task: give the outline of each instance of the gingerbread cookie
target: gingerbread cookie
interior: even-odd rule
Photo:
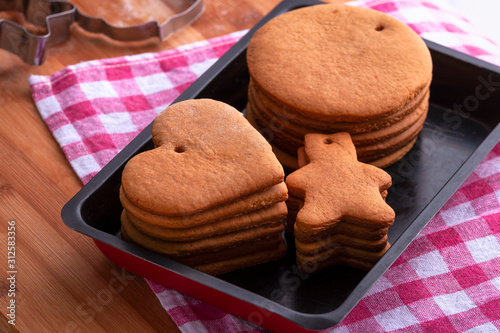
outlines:
[[[224,103],[207,99],[201,99],[182,102],[172,105],[158,115],[153,124],[153,140],[157,148],[140,154],[129,161],[123,170],[122,190],[130,202],[140,208],[153,214],[168,216],[186,216],[227,204],[243,197],[262,191],[283,181],[284,173],[282,167],[277,161],[268,143],[248,122],[239,111]]]
[[[239,111],[224,103],[208,99],[181,101],[162,111],[153,122],[152,133],[155,148],[134,156],[123,169],[120,199],[124,208],[122,215],[122,235],[125,239],[211,274],[218,274],[279,258],[285,254],[286,248],[283,236],[283,220],[287,212],[284,201],[288,198],[283,168],[276,158],[269,144],[248,122]]]
[[[304,136],[309,133],[322,133],[349,132],[356,146],[364,147],[364,151],[358,151],[360,160],[381,164],[394,162],[406,153],[408,145],[420,132],[428,107],[429,89],[432,76],[432,64],[430,53],[423,40],[410,28],[401,22],[385,14],[370,9],[352,6],[327,4],[305,7],[285,13],[269,21],[252,36],[247,51],[247,60],[250,76],[247,111],[252,114],[256,128],[264,133],[278,153],[278,157],[285,166],[296,166],[297,149],[304,144]]]
[[[300,168],[288,176],[286,181],[292,201],[291,212],[287,218],[287,230],[294,229],[298,265],[311,274],[311,262],[315,262],[318,269],[327,267],[326,263],[340,262],[345,263],[354,262],[363,263],[354,267],[366,267],[375,263],[388,248],[387,237],[387,230],[394,222],[395,214],[391,207],[384,201],[391,183],[391,177],[384,171],[374,166],[357,161],[356,150],[349,134],[343,132],[331,135],[307,134],[305,138],[305,146],[301,151]],[[343,260],[349,258],[355,261]]]

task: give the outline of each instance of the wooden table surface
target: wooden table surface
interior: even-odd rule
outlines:
[[[161,44],[154,40],[132,43],[119,43],[99,35],[91,35],[74,25],[71,30],[72,35],[70,41],[49,48],[46,62],[40,67],[29,66],[10,53],[0,50],[0,247],[3,252],[0,268],[0,298],[1,310],[0,332],[175,332],[179,331],[146,283],[143,278],[124,272],[102,255],[90,239],[65,227],[60,216],[61,207],[83,186],[42,120],[34,105],[28,83],[29,74],[48,75],[65,67],[82,61],[170,49],[185,44],[218,36],[251,27],[278,4],[279,0],[205,0],[206,10],[200,19],[190,26],[176,33]],[[73,0],[83,13],[103,17],[118,25],[131,25],[154,19],[161,22],[174,12],[160,0],[121,0],[117,1]],[[15,294],[12,298],[7,262],[9,222],[15,225],[15,247],[16,253]],[[15,325],[8,324],[7,308],[11,299],[15,299]]]

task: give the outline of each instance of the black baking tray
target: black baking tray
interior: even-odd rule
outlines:
[[[415,146],[402,160],[386,169],[393,178],[393,185],[388,192],[387,203],[396,211],[396,221],[387,234],[392,247],[369,272],[341,266],[334,267],[313,275],[308,275],[298,272],[295,262],[293,240],[287,239],[289,247],[286,257],[281,260],[213,277],[120,239],[120,213],[122,209],[118,194],[123,167],[130,158],[143,151],[153,148],[151,137],[151,125],[144,130],[107,165],[62,208],[62,218],[67,226],[94,239],[99,248],[115,263],[133,272],[216,306],[270,330],[281,331],[292,329],[317,330],[329,328],[340,322],[439,210],[486,155],[498,143],[500,136],[500,68],[493,65],[433,43],[426,41],[431,52],[434,66],[428,118]],[[211,98],[225,102],[244,112],[247,99],[249,76],[245,58],[247,45],[253,33],[268,20],[282,13],[301,7],[320,3],[315,1],[291,0],[282,2],[181,95],[176,101],[197,98]]]

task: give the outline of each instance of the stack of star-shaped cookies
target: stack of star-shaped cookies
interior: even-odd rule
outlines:
[[[297,168],[297,149],[304,144],[304,136],[308,133],[322,133],[349,132],[356,147],[359,160],[381,167],[385,167],[399,160],[411,149],[424,125],[428,109],[429,89],[432,76],[432,63],[429,51],[424,42],[411,28],[386,14],[369,9],[352,6],[327,4],[307,7],[285,13],[269,21],[254,34],[248,46],[247,57],[250,80],[248,94],[247,117],[270,141],[280,161],[291,170]]]
[[[348,133],[338,133],[333,135],[309,134],[305,135],[305,146],[298,151],[300,168],[289,175],[286,180],[289,192],[287,226],[287,232],[294,234],[296,249],[297,263],[302,272],[311,273],[336,264],[341,264],[363,269],[370,269],[390,247],[387,238],[387,230],[394,222],[395,214],[391,207],[384,201],[391,183],[391,177],[384,171],[372,165],[362,163],[357,160],[355,147]]]
[[[120,197],[124,209],[121,216],[123,238],[205,272],[215,275],[280,258],[286,253],[286,247],[282,232],[287,210],[285,202],[287,195],[283,169],[273,153],[270,145],[248,122],[239,111],[224,103],[206,99],[180,102],[169,107],[158,115],[153,124],[153,140],[156,148],[136,155],[127,163],[122,174]]]

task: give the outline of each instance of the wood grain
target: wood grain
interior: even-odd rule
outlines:
[[[280,1],[274,0],[206,0],[206,11],[198,21],[173,35],[161,44],[153,40],[131,43],[114,42],[100,35],[90,34],[75,26],[71,28],[72,35],[69,41],[49,48],[46,63],[38,67],[28,66],[12,54],[0,49],[0,247],[4,253],[0,272],[0,303],[3,310],[0,322],[0,332],[175,332],[179,331],[148,286],[141,277],[124,272],[103,256],[90,239],[67,228],[60,218],[61,207],[83,186],[43,122],[32,100],[27,78],[32,74],[49,75],[69,65],[88,60],[149,52],[154,52],[252,27]],[[169,0],[174,6],[168,7],[160,0],[125,0],[115,1],[76,0],[71,1],[88,15],[99,15],[116,24],[122,25],[135,24],[154,19],[162,21],[179,9],[179,1]],[[16,221],[16,326],[8,324],[5,310],[9,300],[6,262],[7,250],[7,227],[9,221]]]

